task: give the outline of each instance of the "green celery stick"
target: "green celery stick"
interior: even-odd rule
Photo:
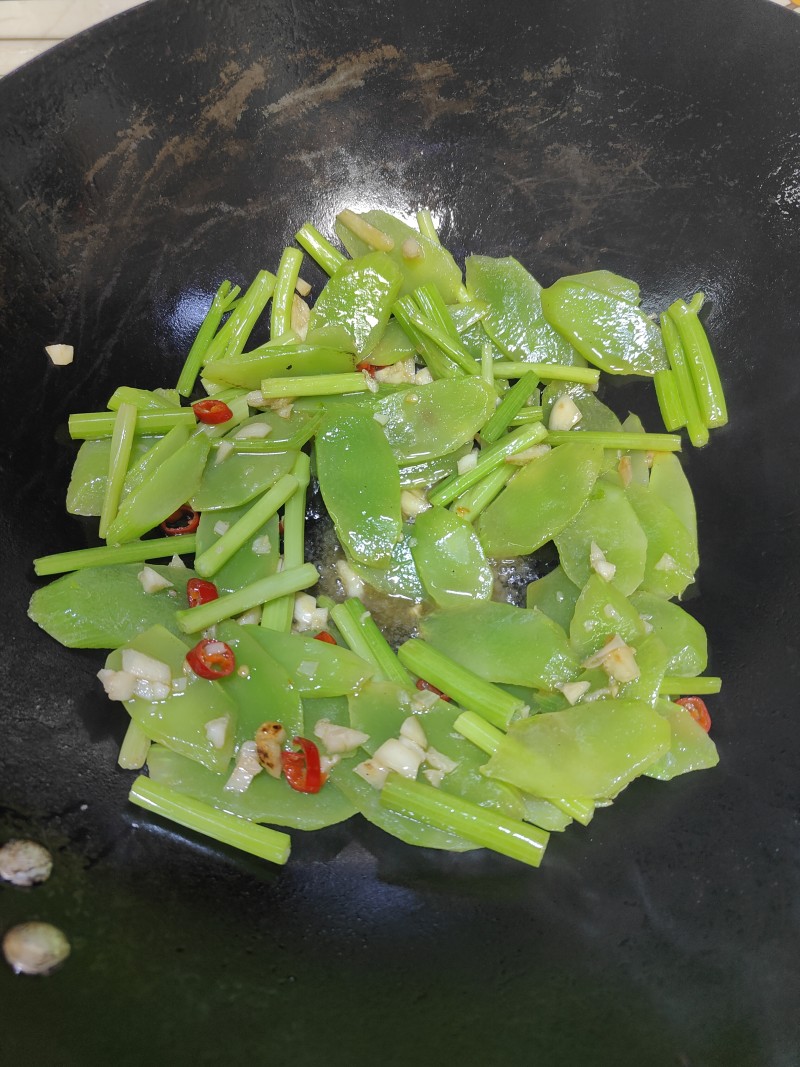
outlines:
[[[508,463],[494,469],[473,486],[462,493],[450,504],[450,510],[454,511],[459,517],[470,523],[474,522],[485,508],[496,498],[514,473],[515,468]]]
[[[491,344],[487,342],[482,345],[481,366],[481,375],[483,379],[488,384],[495,388],[494,364],[494,358]]]
[[[600,371],[596,368],[572,366],[550,363],[499,361],[494,362],[493,371],[495,377],[509,379],[520,378],[525,374],[534,373],[541,379],[551,381],[563,381],[582,384],[592,387],[596,387],[599,381]]]
[[[34,571],[39,576],[47,576],[92,567],[154,560],[194,552],[196,545],[196,534],[184,534],[142,541],[137,539],[120,546],[103,546],[58,553],[34,559]]]
[[[284,567],[288,569],[301,566],[305,558],[305,525],[307,488],[310,481],[310,458],[301,451],[291,472],[298,484],[298,490],[291,495],[286,503],[284,515],[283,549]],[[261,626],[287,633],[291,631],[293,616],[294,599],[291,594],[271,601],[263,607]]]
[[[540,865],[549,837],[548,833],[522,821],[505,817],[429,785],[407,779],[393,772],[389,774],[380,795],[381,805],[406,816],[460,835],[477,844],[535,867]]]
[[[489,723],[505,729],[514,715],[526,710],[524,702],[508,693],[497,685],[487,681],[427,643],[419,639],[410,639],[398,648],[397,654],[401,663],[420,678],[432,684],[463,706],[477,710]]]
[[[419,287],[414,291],[413,296],[422,314],[436,326],[455,341],[459,341],[459,333],[447,307],[437,287],[432,283],[428,283]]]
[[[673,432],[686,425],[686,415],[678,388],[674,371],[670,370],[657,371],[653,378],[659,407],[665,427],[669,432]]]
[[[261,384],[261,393],[265,399],[272,399],[281,397],[318,396],[335,395],[368,391],[370,387],[363,372],[344,372],[324,375],[313,375],[294,377],[264,379]]]
[[[478,375],[481,370],[469,352],[459,340],[455,340],[425,317],[409,307],[408,303],[403,303],[401,310],[412,326],[430,340],[463,370],[470,375]],[[397,318],[396,304],[393,310]]]
[[[272,300],[270,331],[271,338],[276,339],[291,330],[291,323],[292,307],[295,289],[303,256],[297,249],[286,247],[282,255],[277,274]]]
[[[188,397],[192,392],[207,350],[218,328],[224,314],[232,308],[241,291],[239,286],[231,287],[231,283],[226,280],[220,286],[202,323],[188,354],[177,383],[177,390],[181,396]]]
[[[206,578],[212,578],[220,569],[278,510],[298,488],[299,483],[291,473],[282,477],[248,509],[249,510],[205,551],[196,557],[194,567],[197,573]]]
[[[295,235],[295,240],[329,275],[333,275],[347,259],[330,243],[322,235],[312,224],[306,222]]]
[[[112,435],[107,482],[99,522],[99,536],[105,540],[110,524],[117,515],[122,494],[123,486],[128,469],[137,419],[137,408],[132,403],[122,403],[117,411],[114,428]]]
[[[495,469],[503,465],[508,457],[524,450],[542,441],[548,433],[541,423],[532,423],[506,436],[482,452],[479,456],[476,466],[463,474],[450,476],[434,488],[429,497],[430,503],[445,505],[450,503],[458,496],[470,488]]]
[[[117,388],[109,399],[107,406],[109,410],[117,411],[123,402],[132,404],[140,411],[152,410],[159,411],[167,410],[173,411],[180,407],[179,401],[174,401],[154,391],[126,386],[122,386]]]
[[[511,426],[516,426],[534,422],[542,422],[544,415],[543,408],[539,405],[525,405],[514,417],[511,421]]]
[[[721,691],[722,682],[721,677],[709,676],[683,677],[667,675],[663,678],[658,693],[663,696],[679,696],[688,695],[692,696],[713,695]]]
[[[151,744],[151,740],[144,732],[139,724],[133,720],[131,720],[126,731],[118,756],[118,766],[127,770],[139,770],[144,766]]]
[[[677,328],[671,316],[665,312],[660,315],[661,331],[667,356],[686,418],[685,424],[690,441],[696,447],[701,447],[708,443],[708,430],[701,416],[697,395]]]
[[[414,680],[400,662],[362,602],[357,598],[351,598],[341,604],[334,605],[330,610],[331,617],[351,650],[376,668],[375,679],[394,682],[406,688],[414,688]]]
[[[190,408],[172,408],[164,411],[149,411],[140,413],[136,421],[136,433],[140,435],[156,435],[163,434],[175,427],[180,425],[192,428],[196,427],[196,416]],[[68,421],[68,429],[72,439],[92,440],[113,435],[116,413],[105,411],[71,414]]]
[[[417,227],[420,233],[440,245],[440,240],[431,213],[428,209],[421,209],[416,214]]]
[[[410,315],[415,312],[416,306],[412,297],[406,296],[397,301],[393,307],[394,318],[398,321],[424,361],[432,376],[436,379],[459,377],[464,375],[464,370],[445,355],[420,331],[413,325]]]
[[[694,386],[702,419],[708,428],[719,427],[726,424],[728,420],[726,403],[718,369],[705,331],[696,313],[682,300],[677,300],[669,308],[667,313],[676,326]]]
[[[272,862],[283,865],[288,861],[291,844],[289,835],[218,810],[206,804],[183,795],[144,776],[139,776],[133,784],[129,796],[131,802],[164,818],[225,844]]]
[[[505,396],[481,431],[481,437],[488,444],[494,443],[508,428],[512,420],[527,402],[537,388],[539,379],[535,372],[525,372]]]
[[[581,443],[599,445],[604,448],[622,450],[634,450],[676,452],[681,450],[681,440],[679,435],[669,434],[599,431],[568,430],[566,431],[546,431],[546,442],[553,445],[559,445],[577,441]]]
[[[207,347],[202,361],[204,366],[218,359],[234,356],[243,350],[255,324],[273,293],[276,279],[269,271],[262,270],[239,300],[235,309]]]
[[[183,632],[189,634],[205,630],[217,623],[261,605],[275,598],[298,592],[314,585],[320,576],[317,570],[310,562],[298,567],[282,571],[252,583],[235,592],[195,607],[176,612],[176,621]]]
[[[688,304],[688,310],[697,315],[702,308],[705,302],[705,293],[698,291],[691,299]]]

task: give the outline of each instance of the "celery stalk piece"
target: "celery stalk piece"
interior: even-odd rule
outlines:
[[[136,435],[157,435],[162,434],[179,425],[194,428],[197,422],[194,412],[189,408],[174,408],[169,410],[140,412],[136,422]],[[99,412],[77,413],[69,416],[68,425],[70,437],[75,440],[93,440],[99,438],[112,436],[115,424],[116,412]]]
[[[513,475],[515,468],[509,464],[504,464],[483,477],[479,482],[456,497],[450,505],[450,510],[469,523],[473,523],[483,511],[499,494]]]
[[[679,435],[673,434],[643,433],[604,431],[585,431],[577,429],[562,431],[546,431],[546,442],[553,445],[560,445],[572,442],[599,445],[606,449],[674,452],[681,451],[681,440]]]
[[[543,422],[544,414],[543,408],[539,405],[526,405],[517,413],[511,421],[511,426],[517,426],[535,422]]]
[[[667,356],[686,418],[685,424],[690,441],[696,447],[701,447],[708,443],[708,430],[701,415],[697,394],[677,327],[671,316],[666,312],[660,315],[661,330]]]
[[[417,225],[419,232],[438,244],[440,244],[439,236],[430,211],[427,209],[421,209],[416,214]]]
[[[481,362],[481,377],[493,388],[495,388],[494,359],[491,343],[487,342],[482,345]]]
[[[410,324],[418,331],[431,341],[447,356],[469,375],[478,375],[481,370],[469,352],[460,341],[453,338],[417,311],[410,308],[408,303],[403,303],[401,310]],[[393,311],[397,318],[396,304]]]
[[[508,457],[522,451],[543,440],[548,432],[541,423],[534,423],[507,435],[482,452],[479,456],[476,466],[463,474],[451,476],[439,484],[429,495],[429,499],[432,504],[447,505],[498,467],[502,466]]]
[[[138,411],[152,411],[175,410],[180,407],[180,401],[171,399],[161,393],[149,390],[125,386],[119,386],[109,399],[107,406],[109,410],[118,411],[122,403],[129,403],[134,405]]]
[[[317,570],[310,562],[299,567],[282,571],[252,583],[235,592],[195,607],[179,611],[175,615],[178,625],[183,632],[189,634],[199,632],[235,615],[242,613],[276,598],[301,591],[314,585],[320,576]]]
[[[150,738],[146,735],[139,724],[133,720],[131,720],[126,731],[118,756],[118,766],[127,770],[138,770],[144,767],[151,744]]]
[[[421,356],[434,379],[462,377],[465,373],[463,369],[446,356],[423,334],[412,323],[410,316],[415,307],[412,297],[408,296],[397,301],[393,307],[393,316],[399,323],[413,344],[417,352]]]
[[[40,557],[34,560],[34,570],[39,577],[65,573],[90,567],[105,566],[126,563],[141,562],[195,552],[196,545],[196,534],[185,534],[141,541],[132,541],[120,546],[102,546],[93,548],[81,549]]]
[[[375,679],[394,682],[406,688],[413,688],[414,680],[405,669],[367,610],[359,598],[351,598],[341,604],[336,605],[330,609],[331,616],[350,649],[376,668]]]
[[[455,341],[460,341],[459,333],[447,307],[437,287],[430,282],[417,288],[412,295],[418,306],[422,315],[426,317],[439,329],[444,332]]]
[[[682,300],[676,300],[666,312],[676,326],[694,386],[702,419],[708,428],[724,426],[728,420],[727,408],[718,369],[705,331],[696,313]]]
[[[275,485],[260,497],[237,522],[232,525],[212,546],[196,557],[194,568],[199,575],[206,578],[213,577],[220,569],[278,510],[298,488],[299,483],[293,475],[287,474],[280,478]]]
[[[261,270],[254,280],[239,300],[235,309],[213,339],[206,350],[202,361],[204,366],[217,359],[234,356],[243,350],[255,324],[273,293],[276,279],[269,271]]]
[[[523,701],[513,696],[493,683],[487,681],[427,643],[419,639],[410,639],[399,647],[397,654],[401,663],[420,678],[432,684],[463,706],[476,710],[493,725],[503,728],[507,727],[513,716],[524,711],[526,707]]]
[[[508,428],[512,420],[524,406],[537,388],[539,379],[535,372],[525,372],[505,396],[481,431],[481,437],[488,444],[494,443]]]
[[[291,330],[291,316],[294,293],[303,257],[301,251],[287,246],[282,254],[276,278],[272,301],[270,328],[270,337],[276,339]]]
[[[363,372],[343,372],[333,374],[264,379],[261,384],[261,393],[265,399],[273,399],[283,397],[291,398],[301,396],[325,396],[369,391],[370,387]]]
[[[300,453],[291,472],[298,484],[298,489],[287,500],[284,512],[283,550],[284,568],[289,569],[302,565],[305,558],[305,526],[307,489],[310,481],[310,458],[304,453]],[[261,626],[287,633],[291,630],[293,616],[294,596],[288,595],[269,602],[262,610]]]
[[[350,209],[345,209],[336,215],[336,221],[349,230],[358,238],[375,251],[390,252],[395,248],[395,241],[391,236],[373,225]]]
[[[674,372],[670,369],[657,372],[654,377],[654,383],[659,409],[666,429],[671,433],[686,425],[686,415],[677,385]]]
[[[467,710],[455,719],[454,728],[459,733],[489,755],[494,753],[505,735],[502,731],[489,723],[482,716]]]
[[[715,695],[721,691],[722,681],[720,677],[710,676],[682,677],[665,675],[659,688],[660,695],[669,697],[689,695],[694,696]]]
[[[600,371],[596,368],[572,366],[549,363],[502,361],[496,361],[493,367],[494,377],[499,378],[520,378],[527,373],[534,373],[541,379],[551,381],[563,381],[595,387],[599,384]]]
[[[139,776],[133,784],[129,796],[131,802],[164,818],[225,844],[272,862],[283,865],[288,861],[291,845],[290,835],[251,822],[245,819],[219,811],[204,803],[182,795],[144,776]]]
[[[471,802],[440,791],[432,786],[409,780],[393,772],[388,777],[380,795],[380,801],[383,806],[412,818],[428,823],[440,829],[456,833],[479,845],[508,856],[534,867],[540,865],[549,837],[548,833],[521,821],[498,815]]]
[[[228,280],[222,282],[215,295],[191,347],[177,382],[177,390],[181,396],[188,397],[192,392],[207,350],[218,328],[224,314],[231,309],[241,291],[239,286],[232,287]]]
[[[323,236],[312,224],[306,222],[295,235],[295,240],[319,265],[328,275],[333,275],[346,260],[345,256],[341,253],[329,242]]]
[[[107,482],[99,522],[99,536],[105,540],[110,524],[117,515],[130,459],[138,412],[136,407],[130,403],[122,403],[117,411],[114,428],[112,435]]]

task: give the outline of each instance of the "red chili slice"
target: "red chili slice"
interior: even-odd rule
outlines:
[[[184,504],[180,508],[161,523],[161,529],[168,535],[175,535],[195,532],[198,528],[200,519],[200,513],[193,510],[188,504]]]
[[[365,371],[369,374],[374,377],[378,367],[369,363],[365,361],[361,361],[356,366],[356,370],[361,371]]]
[[[196,416],[201,422],[212,425],[219,424],[229,421],[233,418],[233,412],[227,404],[219,400],[211,398],[197,402],[192,406]]]
[[[188,580],[186,590],[189,607],[196,607],[202,604],[218,599],[219,594],[217,589],[213,582],[198,578],[193,578]]]
[[[679,698],[676,703],[685,708],[702,729],[708,733],[711,727],[711,718],[705,703],[701,698],[694,696]]]
[[[215,679],[228,676],[235,670],[236,665],[233,650],[223,642],[207,638],[202,640],[186,654],[186,660],[191,668],[198,676],[208,679]]]
[[[301,752],[282,751],[281,756],[283,768],[288,784],[296,791],[309,794],[318,793],[328,777],[321,772],[319,751],[315,743],[301,737],[295,737],[292,742],[301,748]]]
[[[327,631],[322,631],[316,635],[315,635],[314,639],[325,643],[335,644],[337,643],[334,637]]]
[[[420,690],[427,690],[433,692],[441,699],[450,702],[450,697],[442,692],[442,691],[432,684],[422,679],[418,679],[416,683],[416,688]]]

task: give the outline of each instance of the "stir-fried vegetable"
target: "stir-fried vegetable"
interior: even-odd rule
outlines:
[[[335,226],[348,256],[307,223],[295,240],[330,277],[309,307],[300,250],[287,247],[275,275],[262,270],[244,293],[226,280],[218,288],[174,388],[117,388],[104,411],[70,416],[70,434],[80,445],[67,495],[68,511],[98,517],[102,545],[36,559],[36,575],[62,575],[33,594],[29,616],[64,645],[112,650],[99,677],[109,697],[123,704],[131,720],[118,760],[125,769],[150,769],[131,786],[131,801],[205,834],[281,864],[288,858],[289,838],[256,823],[310,830],[338,823],[356,812],[410,844],[459,851],[484,846],[538,867],[550,834],[589,820],[640,774],[663,780],[717,763],[704,696],[718,692],[721,680],[707,675],[706,632],[678,603],[699,565],[695,503],[678,457],[681,427],[697,446],[728,419],[720,377],[698,314],[704,298],[676,299],[659,318],[642,310],[637,283],[600,269],[541,284],[514,258],[468,257],[465,281],[424,210],[417,229],[381,211],[342,211]],[[597,395],[604,373],[652,377],[667,433],[648,433],[634,415],[622,421]],[[310,557],[305,538],[309,494],[318,488],[335,537]],[[269,342],[248,349],[249,337],[271,300]],[[532,580],[505,584],[503,576],[527,570]]]

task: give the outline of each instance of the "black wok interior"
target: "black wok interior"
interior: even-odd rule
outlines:
[[[499,8],[473,0],[306,0],[154,0],[64,44],[0,82],[0,344],[5,404],[0,433],[5,654],[0,659],[0,838],[31,835],[55,851],[55,875],[37,890],[0,887],[1,926],[36,917],[61,925],[74,945],[69,963],[48,979],[19,979],[0,966],[0,1061],[47,1065],[100,1064],[535,1064],[544,1067],[792,1067],[798,1063],[798,685],[798,370],[800,230],[800,18],[764,0],[513,0]],[[35,556],[86,544],[86,532],[62,507],[72,456],[63,427],[69,412],[102,408],[116,385],[172,385],[210,295],[223,278],[245,283],[261,267],[275,268],[282,248],[306,219],[330,234],[335,213],[343,207],[431,208],[453,253],[514,254],[546,285],[560,274],[604,267],[638,279],[648,311],[702,288],[732,419],[705,450],[683,452],[698,503],[701,565],[691,610],[706,627],[723,692],[712,704],[720,768],[664,784],[640,779],[590,825],[555,837],[539,872],[489,854],[446,855],[411,849],[358,819],[313,835],[294,834],[290,865],[280,870],[172,828],[126,803],[131,775],[115,767],[124,715],[104,698],[94,677],[104,655],[64,650],[26,619]],[[610,392],[610,403],[660,429],[648,385],[625,383]],[[42,347],[58,339],[75,344],[75,364],[51,368]]]

